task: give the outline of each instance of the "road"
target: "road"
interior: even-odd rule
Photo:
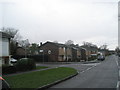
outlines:
[[[70,79],[60,83],[49,88],[111,88],[111,89],[113,88],[117,90],[118,90],[119,83],[118,82],[118,74],[119,76],[118,69],[118,57],[114,55],[112,55],[107,57],[106,58],[104,61],[102,61],[95,63],[88,63],[84,64],[78,63],[68,64],[62,65],[60,66],[67,67],[72,67],[78,70],[79,74],[76,76]]]

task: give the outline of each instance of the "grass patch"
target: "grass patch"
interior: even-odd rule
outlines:
[[[42,86],[45,85],[49,84],[55,81],[60,80],[66,77],[77,73],[77,71],[75,69],[67,67],[58,67],[60,68],[56,68],[42,71],[38,71],[24,74],[11,76],[3,77],[9,84],[11,88],[37,88]]]
[[[43,66],[36,66],[37,71],[39,69],[44,69],[49,67]]]

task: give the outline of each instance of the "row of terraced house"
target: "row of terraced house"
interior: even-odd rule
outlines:
[[[59,61],[57,62],[62,61],[71,61],[69,62],[76,61],[81,61],[86,60],[84,61],[93,59],[96,59],[91,57],[96,57],[96,56],[99,51],[99,50],[98,48],[93,46],[94,47],[90,46],[90,47],[86,45],[81,46],[75,45],[71,44],[73,45],[59,44],[61,43],[47,42],[43,44],[39,47],[39,52],[40,50],[39,54],[43,55],[43,54],[48,56],[48,61],[50,62]]]
[[[43,60],[44,59],[47,59],[45,58],[44,57],[47,56],[47,58],[48,59],[44,61],[51,62],[59,62],[64,61],[62,62],[67,61],[71,62],[78,61],[83,61],[92,60],[96,58],[92,58],[96,56],[98,52],[101,52],[105,54],[105,55],[109,52],[106,50],[99,50],[98,47],[83,45],[81,46],[75,45],[73,44],[69,45],[58,43],[51,42],[47,42],[45,43],[40,45],[35,53],[35,55],[39,55],[43,56]],[[1,36],[2,36],[0,40],[0,43],[2,47],[0,48],[2,49],[0,53],[1,57],[0,55],[0,62],[1,60],[3,64],[7,64],[9,63],[9,59],[11,55],[10,54],[10,38],[12,38],[11,36],[5,33],[1,32],[0,31]],[[25,55],[25,49],[22,47],[18,47],[16,51],[16,55]],[[29,55],[29,53],[26,54]],[[41,59],[40,61],[42,61]]]

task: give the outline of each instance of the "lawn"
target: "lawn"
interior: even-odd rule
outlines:
[[[49,67],[43,66],[36,66],[37,71],[39,69],[44,69]]]
[[[10,76],[3,77],[9,84],[11,88],[37,88],[51,83],[55,81],[60,80],[66,77],[77,73],[77,71],[75,69],[66,67],[58,67],[60,68],[56,68],[42,71],[38,71],[29,73],[23,74],[18,75]]]

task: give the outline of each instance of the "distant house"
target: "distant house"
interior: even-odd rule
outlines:
[[[80,59],[80,52],[77,51],[77,48],[76,48],[72,46],[63,44],[50,42],[47,42],[45,43],[39,47],[39,52],[40,50],[39,54],[43,55],[41,54],[47,55],[49,60],[47,61],[76,61],[78,56]]]
[[[86,59],[87,61],[90,57],[91,58],[92,55],[97,55],[98,51],[98,48],[93,46],[84,45],[80,46],[86,50]]]
[[[109,50],[107,49],[100,49],[97,51],[101,53],[105,56],[109,55]]]
[[[75,50],[72,50],[73,54],[72,52],[73,58],[73,60],[76,61],[81,61],[86,60],[86,49],[83,48],[77,45],[71,45],[71,47]]]
[[[16,55],[25,55],[25,49],[22,47],[17,47],[16,51]]]
[[[13,38],[13,37],[8,34],[1,32],[0,33],[0,50],[1,48],[0,52],[0,59],[2,62],[2,64],[9,64],[10,52],[10,39]],[[1,47],[1,46],[2,46],[3,47]],[[1,63],[1,62],[0,61],[0,63]]]
[[[109,54],[115,54],[115,50],[109,50]]]
[[[86,61],[87,59],[87,50],[86,49],[81,47],[81,61]]]

